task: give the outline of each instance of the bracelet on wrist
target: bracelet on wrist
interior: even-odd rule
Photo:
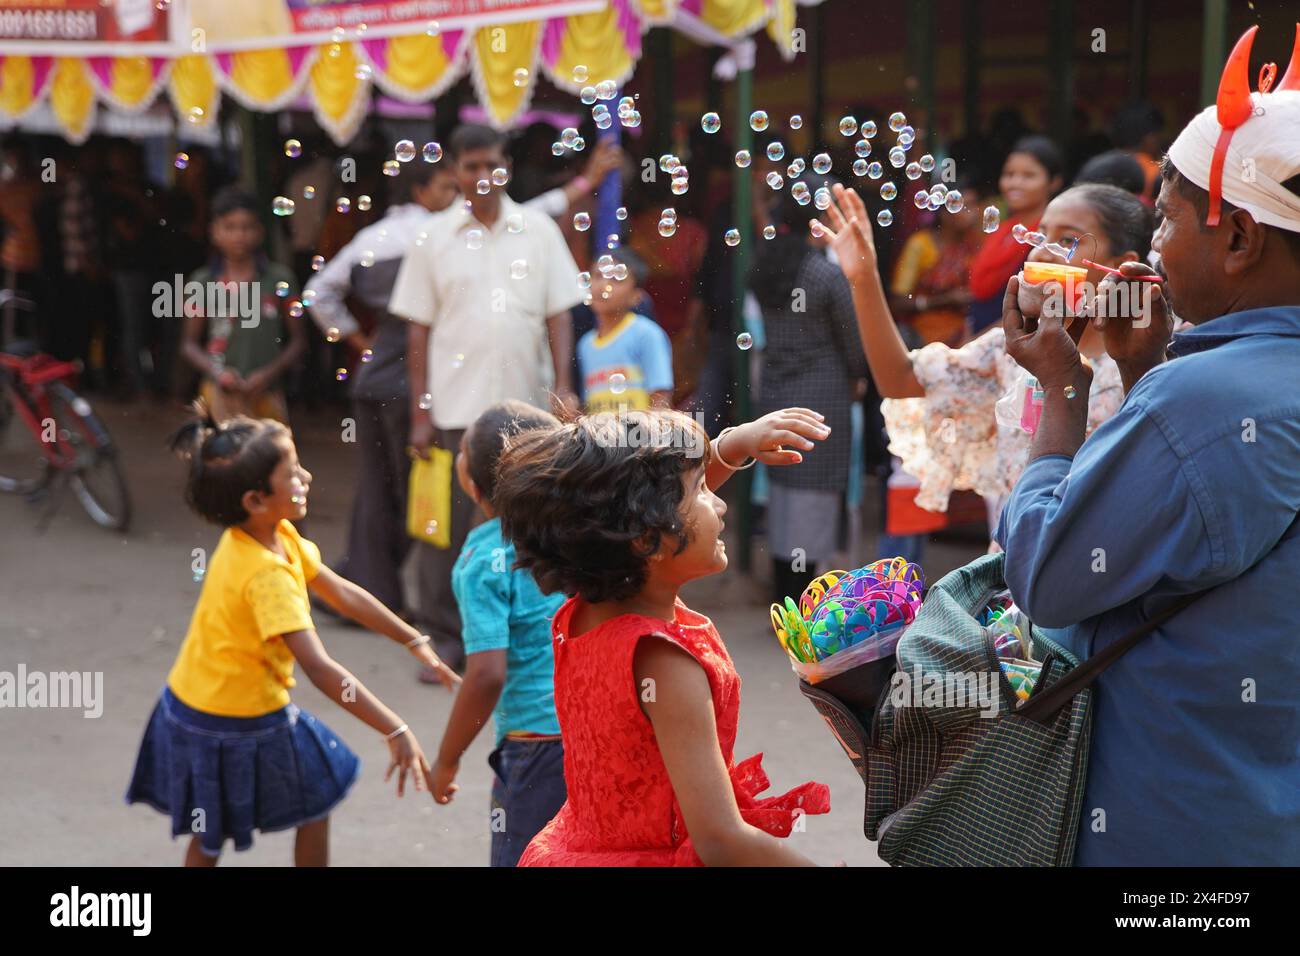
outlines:
[[[731,471],[745,470],[754,466],[757,462],[756,458],[750,457],[747,461],[740,465],[734,465],[725,460],[721,452],[722,441],[727,434],[736,429],[736,426],[730,426],[721,431],[713,443],[714,449],[714,456],[718,462]]]
[[[410,729],[406,723],[402,723],[401,725],[389,733],[385,735],[385,739],[390,741],[407,732]]]
[[[416,638],[408,642],[406,642],[405,647],[409,649],[424,645],[431,642],[431,637],[426,634],[424,635],[420,635]]]

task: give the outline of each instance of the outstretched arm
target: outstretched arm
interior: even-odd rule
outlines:
[[[828,210],[830,225],[812,220],[829,233],[840,267],[849,281],[858,328],[872,376],[883,397],[890,398],[923,397],[926,391],[916,377],[910,355],[894,321],[880,276],[867,209],[855,190],[836,184],[833,189],[833,200]]]

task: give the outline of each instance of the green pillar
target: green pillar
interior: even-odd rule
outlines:
[[[751,201],[751,180],[749,170],[733,167],[733,224],[742,237],[740,244],[732,249],[733,307],[732,317],[733,337],[744,331],[743,307],[750,259],[749,247],[754,241]],[[750,541],[752,522],[750,499],[752,471],[746,470],[737,474],[729,483],[737,486],[734,499],[737,503],[740,548],[738,569],[747,573],[751,566]],[[753,137],[748,118],[753,108],[752,69],[740,70],[736,78],[735,149],[753,150]],[[748,422],[752,415],[749,372],[750,352],[733,346],[735,394],[734,399],[735,421]]]
[[[1136,101],[1145,98],[1147,83],[1147,51],[1150,15],[1148,0],[1133,0],[1130,9],[1130,21],[1128,45],[1127,83],[1129,98]]]
[[[824,34],[825,12],[824,5],[819,5],[806,12],[810,21],[808,29],[808,52],[810,91],[810,113],[805,119],[805,128],[808,132],[810,143],[815,145],[822,140],[825,108],[825,53]]]
[[[1073,22],[1074,7],[1073,0],[1052,0],[1049,9],[1048,61],[1050,82],[1049,91],[1049,130],[1053,138],[1063,148],[1067,147],[1073,128],[1073,77],[1074,73],[1073,54],[1074,35]]]
[[[673,35],[668,27],[655,27],[646,36],[647,51],[653,62],[653,91],[654,101],[658,106],[654,112],[653,141],[653,154],[657,156],[672,151],[673,123],[675,114],[672,107],[674,90]]]
[[[1214,103],[1227,54],[1226,36],[1227,32],[1227,0],[1203,0],[1203,24],[1200,91],[1202,106]]]
[[[980,103],[981,49],[981,0],[967,0],[962,9],[963,59],[963,89],[964,135],[969,136],[975,135],[981,129]]]
[[[913,0],[906,6],[906,71],[913,104],[919,110],[920,118],[915,124],[918,128],[929,130],[937,129],[933,114],[935,81],[934,70],[935,31],[934,0]],[[935,144],[927,140],[930,149]]]

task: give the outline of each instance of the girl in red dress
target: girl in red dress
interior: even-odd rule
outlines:
[[[724,571],[728,561],[721,535],[726,506],[713,492],[732,473],[755,459],[770,465],[792,465],[830,432],[816,412],[792,407],[724,432],[711,444],[698,424],[682,414],[659,410],[599,415],[516,437],[501,457],[495,503],[522,566],[531,569],[543,591],[570,594],[553,621],[556,705],[563,742],[567,800],[557,815],[532,841],[518,865],[643,866],[726,865],[813,865],[783,842],[800,816],[830,810],[826,785],[808,782],[781,796],[757,797],[768,785],[759,754],[736,764],[733,753],[738,721],[740,679],[713,622],[689,609],[677,596],[685,582]]]

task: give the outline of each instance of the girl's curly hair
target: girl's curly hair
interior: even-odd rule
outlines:
[[[515,543],[519,566],[531,570],[542,591],[578,595],[590,603],[625,600],[644,588],[649,560],[667,537],[677,539],[676,554],[687,547],[690,531],[680,514],[684,495],[683,476],[707,465],[712,449],[702,427],[686,415],[668,410],[598,414],[550,429],[531,431],[508,438],[499,462],[493,503],[501,518],[504,533]]]

